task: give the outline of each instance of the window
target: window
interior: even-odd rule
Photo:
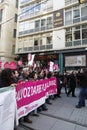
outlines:
[[[42,43],[42,39],[40,37],[40,45],[44,44]]]
[[[39,40],[37,39],[35,39],[34,42],[34,46],[38,46],[38,44]]]
[[[30,5],[30,11],[29,9],[30,14],[34,14],[34,5]]]
[[[26,21],[25,24],[24,30],[29,30],[29,21]]]
[[[1,24],[0,26],[0,38],[1,36]]]
[[[72,34],[66,34],[66,42],[71,42],[72,40]]]
[[[24,22],[21,22],[19,25],[19,32],[25,31],[24,30]]]
[[[53,7],[53,0],[48,0],[47,3],[47,9],[49,9]]]
[[[76,40],[80,39],[80,26],[78,26],[74,28],[74,33],[73,31],[74,36],[74,40]]]
[[[83,39],[87,38],[87,25],[83,25],[82,28],[82,39]]]
[[[52,17],[48,17],[47,20],[47,26],[52,25]]]
[[[67,28],[66,31],[66,36],[65,39],[66,37],[66,42],[71,42],[72,40],[72,28]]]
[[[13,21],[17,22],[17,14],[15,14],[15,20]]]
[[[1,8],[0,13],[0,23],[2,20],[3,10]]]
[[[69,10],[65,12],[65,25],[68,25],[72,23],[72,12],[73,11]]]
[[[29,0],[21,0],[21,3],[25,3],[31,1]]]
[[[18,0],[16,0],[16,8],[18,8]]]
[[[41,27],[43,27],[44,25],[44,28],[46,24],[46,20],[44,19],[42,19],[41,22]]]
[[[32,36],[30,40],[29,38],[29,45],[30,47],[33,46],[33,39]]]
[[[73,18],[79,18],[80,16],[80,11],[79,7],[75,7],[73,13]]]
[[[40,28],[40,20],[36,20],[38,21],[35,21],[35,28]]]
[[[71,1],[73,0],[65,0],[65,5],[67,5],[73,2]]]
[[[20,19],[23,18],[29,17],[31,9],[30,8],[32,7],[28,6],[24,6],[26,7],[21,8],[20,13]]]
[[[41,5],[42,9],[41,7],[42,11],[46,11],[47,6],[47,2],[43,2]]]
[[[14,29],[13,32],[13,37],[16,38],[16,29]]]
[[[87,29],[83,29],[82,32],[82,39],[83,39],[87,38]]]
[[[15,45],[13,45],[12,48],[12,54],[15,54]]]
[[[81,19],[82,21],[87,20],[87,5],[81,8]]]
[[[37,2],[34,9],[36,13],[37,12],[41,10],[41,3],[38,2],[38,4]]]
[[[47,39],[47,44],[51,44],[52,42],[52,36],[48,36]]]
[[[81,9],[81,16],[83,16],[87,15],[87,6],[83,7]]]

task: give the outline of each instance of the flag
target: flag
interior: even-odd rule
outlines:
[[[33,65],[35,54],[32,55],[32,54],[29,55],[28,53],[29,58],[28,56],[28,64],[29,66],[33,66]]]
[[[49,64],[49,71],[52,72],[53,72],[53,70],[54,62],[50,61]]]

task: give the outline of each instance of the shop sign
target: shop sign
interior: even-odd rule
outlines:
[[[64,25],[64,13],[62,8],[61,10],[55,11],[53,14],[53,20],[54,28],[60,27]]]
[[[56,54],[51,54],[47,55],[37,55],[35,56],[35,60],[57,60],[58,59],[58,55]]]
[[[65,59],[65,67],[69,67],[78,66],[86,66],[86,55],[80,55],[76,56],[66,56]]]

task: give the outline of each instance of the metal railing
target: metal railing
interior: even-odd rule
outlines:
[[[32,33],[39,32],[44,30],[48,30],[53,28],[53,25],[51,23],[50,25],[41,27],[42,28],[37,28],[24,31],[19,32],[19,35],[23,35]]]
[[[37,46],[28,47],[18,48],[18,52],[17,50],[18,53],[31,52],[37,51],[48,50],[53,49],[53,44],[49,44],[45,45]]]

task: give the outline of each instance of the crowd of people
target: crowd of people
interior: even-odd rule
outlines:
[[[65,72],[64,74],[59,74],[61,73],[56,70],[52,72],[48,71],[48,69],[44,69],[40,68],[38,70],[38,68],[33,70],[33,68],[25,67],[20,67],[16,70],[12,70],[8,68],[1,70],[0,71],[0,88],[10,86],[16,86],[14,85],[23,81],[28,81],[30,80],[35,81],[37,80],[49,78],[55,76],[57,80],[57,94],[51,96],[50,95],[48,99],[46,99],[46,103],[41,106],[32,112],[33,117],[34,116],[39,116],[38,112],[45,111],[47,111],[48,110],[47,105],[48,104],[52,105],[51,100],[53,100],[58,97],[60,98],[61,96],[61,90],[63,86],[65,89],[66,96],[69,97],[71,93],[72,95],[72,97],[76,97],[75,93],[75,89],[76,87],[80,87],[79,100],[78,105],[77,103],[76,108],[81,108],[85,106],[85,100],[87,96],[87,71],[86,69],[82,69],[76,73],[76,72],[73,71],[70,73]],[[28,115],[24,116],[23,120],[21,119],[20,118],[19,122],[23,121],[26,122],[31,123],[33,122],[29,119],[29,115],[31,114],[30,112]]]

